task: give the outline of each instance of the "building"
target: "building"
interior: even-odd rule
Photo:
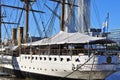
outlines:
[[[112,30],[108,36],[108,38],[113,39],[111,40],[117,41],[117,42],[120,47],[120,29],[114,29],[116,30]]]

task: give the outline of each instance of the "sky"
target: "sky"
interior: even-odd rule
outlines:
[[[91,15],[90,20],[91,18],[91,26],[89,27],[96,28],[102,28],[102,25],[105,20],[107,16],[108,11],[109,13],[109,23],[108,30],[111,31],[115,29],[120,29],[120,7],[119,9],[120,4],[120,0],[91,0],[91,8],[90,6]],[[21,11],[18,12],[20,13],[16,15],[17,11],[16,13],[14,9],[9,10],[11,9],[9,9],[7,10],[11,13],[3,13],[6,14],[10,15],[9,19],[11,20],[9,20],[8,21],[14,22],[17,19],[13,19],[10,18],[12,17],[10,16],[15,16],[14,18],[19,17]],[[1,0],[5,2],[4,3],[16,6],[17,5],[22,5],[23,7],[23,3],[22,3],[18,0]],[[34,27],[37,25],[30,24],[30,28],[29,28],[31,33],[30,34],[34,36],[35,35],[37,34],[38,36],[38,31],[35,30],[38,28]],[[48,12],[50,12],[47,8],[43,7],[43,4],[39,10],[43,9],[41,10],[46,12],[45,14]],[[43,16],[42,20],[46,21],[48,20],[44,17],[48,17],[46,18],[50,17],[50,15],[43,15],[42,13],[42,18]],[[41,2],[46,2],[49,0],[35,0],[40,3]],[[50,3],[48,3],[48,7],[49,6],[53,8],[54,6],[54,4]],[[33,19],[33,17],[32,17],[31,18],[31,19],[29,23],[34,23],[32,22],[36,23],[35,22]],[[22,22],[21,20],[21,25],[18,26],[24,26],[25,22],[23,20]],[[3,31],[2,35],[6,38],[7,33],[4,33]],[[40,15],[38,19],[38,20],[41,25],[40,19]],[[10,30],[8,31],[11,31],[10,27],[8,27],[6,28]],[[22,19],[24,20],[24,17],[26,16],[22,16]],[[57,24],[55,22],[55,25],[59,25]],[[56,28],[57,32],[58,31],[57,29],[59,28]],[[43,24],[45,25],[48,23]],[[30,15],[34,16],[33,15],[33,14]],[[58,23],[60,21],[56,22]],[[14,27],[13,24],[12,27]],[[6,31],[5,28],[4,31]],[[14,20],[14,21],[11,21],[12,20]]]
[[[120,0],[91,0],[91,27],[95,27],[100,28],[102,27],[102,24],[105,20],[107,16],[107,13],[109,13],[109,23],[108,30],[111,31],[115,29],[120,29]],[[96,12],[97,14],[98,15],[95,14]],[[95,5],[95,9],[94,7]]]

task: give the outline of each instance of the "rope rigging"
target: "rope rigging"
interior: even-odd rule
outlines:
[[[70,31],[72,31],[73,27],[75,27],[75,23],[73,22],[75,22],[75,18],[73,17],[75,17],[75,13],[74,6],[75,0],[70,1],[68,0],[68,4],[72,4],[67,6],[69,6],[69,10],[67,14],[68,14],[68,15],[65,22],[65,26],[68,26]],[[72,27],[69,27],[70,26]]]
[[[11,39],[11,35],[10,37],[13,25],[18,25],[17,26],[17,28],[19,24],[15,23],[17,21],[19,13],[18,10],[13,9],[15,8],[9,8],[11,9],[6,8],[6,6],[5,5],[2,7],[4,7],[2,11],[4,14],[5,12],[5,17],[7,18],[3,19],[5,20],[1,22],[4,24],[5,30],[7,34],[8,37],[5,38],[10,39]],[[10,4],[16,4],[19,5],[19,2],[18,1],[14,0],[16,1]],[[4,4],[8,4],[5,2],[4,2],[2,3]],[[4,21],[8,21],[9,22],[4,22]],[[12,15],[15,14],[17,15]],[[16,3],[18,2],[18,4]],[[13,22],[10,22],[11,21]],[[6,25],[5,26],[5,24],[6,24]],[[14,26],[14,27],[15,27],[16,26]],[[7,27],[8,27],[8,28],[7,29]]]
[[[40,36],[42,36],[41,32],[42,32],[40,29],[39,25],[35,16],[34,12],[32,11],[33,16],[36,24],[39,35]]]
[[[23,12],[23,10],[21,10],[21,12],[17,22],[18,22],[17,29],[19,27],[22,16]],[[25,6],[24,4],[24,6],[23,9]]]
[[[93,55],[93,60],[91,70],[89,74],[89,80],[91,80],[91,76],[93,76],[91,74],[93,67],[95,60],[95,55],[93,53],[94,57]]]
[[[44,20],[43,18],[42,20],[42,17],[40,13],[39,12],[40,18],[38,19],[41,19],[37,21],[41,21],[43,29],[44,35],[44,37],[47,37],[46,30],[45,32],[46,27],[45,29],[46,25],[45,27],[43,19]],[[38,10],[40,8],[40,4],[37,4]]]
[[[65,78],[69,76],[75,72],[77,71],[81,72],[78,70],[83,66],[95,56],[93,54],[92,56],[88,58],[89,59],[84,62],[84,63],[77,67],[77,69],[73,70],[74,71],[63,77],[64,78]]]
[[[97,22],[101,28],[101,24],[99,11],[97,6],[95,0],[92,1],[92,6],[94,10],[93,10],[95,13],[95,17],[96,15]]]
[[[53,29],[54,24],[56,17],[54,14],[52,14],[49,20],[48,29],[45,31],[47,31],[46,34],[47,32],[47,37],[50,36],[51,36]],[[56,12],[57,12],[59,5],[59,3],[57,3],[56,6],[53,11]]]

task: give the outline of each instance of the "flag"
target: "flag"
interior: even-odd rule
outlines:
[[[107,22],[103,22],[102,27],[102,32],[105,33],[107,32],[108,22],[106,21]]]
[[[109,13],[108,13],[105,21],[102,25],[102,32],[105,33],[107,32],[108,28],[108,23],[109,17]]]

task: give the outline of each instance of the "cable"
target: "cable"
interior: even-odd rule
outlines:
[[[5,30],[7,34],[9,39],[10,39],[10,36],[7,29],[5,24],[4,23]]]
[[[93,67],[95,60],[95,55],[93,54],[94,55],[93,60],[92,66],[91,69],[89,76],[89,80],[91,80],[91,74]]]
[[[80,71],[77,69],[79,69],[83,66],[94,57],[94,55],[92,56],[86,61],[78,67],[76,67],[78,68],[64,77],[62,78],[65,78],[77,71]]]
[[[45,33],[44,37],[48,37],[47,36],[45,29],[46,29],[44,24],[44,20],[43,22],[44,18],[43,20],[41,14],[39,14],[40,16],[40,20],[42,24],[44,35]],[[38,10],[40,6],[41,5],[37,4]]]
[[[18,22],[17,29],[19,27],[22,16],[23,12],[23,10],[22,10],[20,14],[19,18],[17,22]],[[26,6],[24,4],[24,7],[23,8]]]
[[[40,32],[42,32],[39,27],[39,25],[35,16],[34,12],[32,11],[33,16],[36,24],[39,35],[40,36],[42,36],[42,33]]]
[[[56,17],[53,13],[51,16],[51,19],[48,25],[47,33],[47,37],[50,36],[51,36],[53,29],[53,28],[55,21]],[[56,6],[53,11],[56,12],[57,12],[59,4],[58,2],[56,5]]]
[[[93,5],[92,5],[95,12],[95,13],[97,20],[98,23],[101,28],[101,26],[100,17],[97,5],[96,4],[95,0],[93,0],[92,4],[93,2]]]

